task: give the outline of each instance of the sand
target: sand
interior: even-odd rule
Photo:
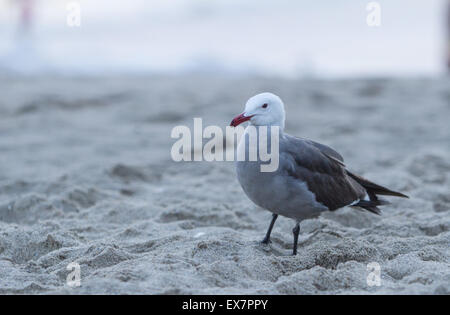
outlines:
[[[185,77],[45,78],[0,78],[0,293],[15,294],[297,294],[450,294],[450,122],[450,83],[448,79],[294,80],[261,78]],[[260,245],[271,217],[270,213],[255,206],[246,198],[236,179],[233,162],[172,162],[169,149],[175,140],[170,138],[170,130],[177,125],[193,125],[193,117],[202,117],[205,125],[227,126],[234,115],[241,112],[247,98],[261,91],[275,92],[284,99],[288,111],[287,132],[331,145],[344,156],[349,169],[410,196],[408,200],[391,198],[392,205],[384,207],[382,217],[347,208],[302,222],[298,256],[291,257],[293,221],[280,217],[274,229],[271,246]],[[81,287],[67,285],[68,265],[74,262],[80,265]],[[367,265],[374,262],[380,265],[381,286],[369,286]]]

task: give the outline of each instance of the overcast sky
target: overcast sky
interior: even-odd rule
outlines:
[[[66,25],[66,4],[72,1],[52,0],[36,0],[38,10],[33,38],[38,51],[56,66],[87,70],[173,71],[202,69],[208,71],[256,72],[292,76],[305,74],[321,76],[396,75],[434,75],[443,71],[443,58],[445,49],[444,14],[445,0],[380,0],[381,10],[381,27],[369,27],[366,22],[367,15],[366,6],[370,1],[352,0],[338,1],[332,0],[300,1],[282,0],[129,0],[80,0],[82,23],[81,28],[71,28]],[[11,0],[0,0],[0,56],[14,51],[14,37],[17,24],[17,8]]]

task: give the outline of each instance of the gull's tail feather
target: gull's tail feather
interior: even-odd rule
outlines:
[[[379,215],[381,214],[381,210],[377,206],[389,204],[389,202],[383,199],[379,199],[377,195],[383,195],[394,196],[398,197],[409,198],[409,197],[403,194],[389,189],[374,183],[360,176],[354,174],[348,171],[347,170],[347,174],[358,183],[363,186],[366,191],[368,195],[370,200],[361,200],[357,203],[352,206],[360,207],[373,213]]]
[[[351,206],[354,207],[360,207],[368,211],[378,215],[381,215],[381,210],[376,206],[381,205],[385,203],[380,204],[380,203],[376,201],[364,200],[360,200],[359,202]]]
[[[374,183],[360,176],[354,174],[348,171],[347,170],[347,174],[365,188],[368,194],[371,201],[378,201],[377,195],[384,195],[400,197],[405,198],[409,198],[408,196],[399,192],[393,191],[389,189]]]

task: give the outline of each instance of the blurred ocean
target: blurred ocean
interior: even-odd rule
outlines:
[[[69,27],[66,22],[68,13],[66,6],[72,1],[50,0],[35,0],[35,17],[30,35],[19,34],[18,30],[21,0],[0,0],[0,69],[24,73],[54,72],[72,74],[145,73],[171,73],[194,72],[273,75],[289,77],[417,76],[434,76],[445,72],[445,0],[379,0],[381,7],[381,27],[369,27],[366,22],[368,1],[356,0],[337,1],[333,0],[306,1],[278,0],[127,0],[83,0],[77,1],[81,6],[81,27]]]

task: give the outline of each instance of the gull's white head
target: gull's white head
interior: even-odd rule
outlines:
[[[233,119],[230,125],[235,127],[246,121],[250,121],[251,124],[257,126],[278,126],[282,129],[284,129],[285,115],[284,105],[281,99],[277,95],[270,93],[263,93],[254,96],[247,101],[244,112]]]

